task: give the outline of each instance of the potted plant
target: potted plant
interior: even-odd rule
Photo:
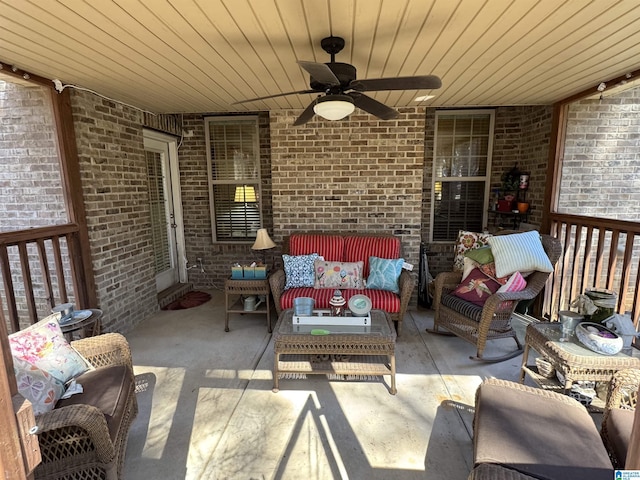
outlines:
[[[498,201],[498,211],[513,211],[514,207],[514,202],[516,198],[516,193],[519,187],[521,174],[516,165],[511,169],[503,174],[501,177],[502,185],[501,189],[504,194],[503,199]]]

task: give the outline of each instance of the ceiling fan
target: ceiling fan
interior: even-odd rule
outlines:
[[[233,104],[239,104],[296,94],[320,94],[303,112],[294,122],[296,126],[305,124],[316,114],[328,120],[339,120],[351,114],[356,107],[384,120],[389,120],[397,117],[399,113],[394,109],[364,94],[363,92],[402,90],[436,89],[441,87],[441,79],[433,75],[356,80],[356,68],[352,65],[335,61],[335,55],[345,47],[344,38],[331,36],[321,40],[321,48],[331,56],[331,61],[325,64],[305,61],[297,61],[299,65],[311,75],[310,82],[310,89],[265,96],[236,102]]]

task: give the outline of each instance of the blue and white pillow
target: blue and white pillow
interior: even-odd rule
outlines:
[[[319,258],[323,258],[316,253],[307,255],[293,256],[285,254],[282,255],[286,280],[285,285],[285,290],[297,287],[314,287],[315,282],[314,269],[314,261]]]
[[[401,273],[403,265],[405,261],[403,258],[395,259],[385,259],[372,256],[369,260],[370,273],[366,283],[368,289],[388,290],[395,293],[399,293],[398,279]]]

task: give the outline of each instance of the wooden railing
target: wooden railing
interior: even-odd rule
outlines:
[[[82,256],[79,240],[79,227],[75,224],[66,224],[4,233],[0,233],[0,274],[2,281],[3,307],[0,311],[0,316],[11,333],[36,322],[51,312],[51,308],[57,304],[72,301],[79,308],[86,308],[90,302],[84,279]]]
[[[560,310],[568,310],[571,302],[588,289],[596,288],[609,290],[617,294],[617,313],[629,315],[637,329],[640,313],[640,223],[634,222],[552,213],[550,217],[551,223],[551,234],[563,241],[563,256],[557,265],[555,274],[547,288],[543,311],[554,320]]]

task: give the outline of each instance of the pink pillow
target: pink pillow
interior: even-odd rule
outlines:
[[[521,291],[525,289],[527,284],[525,278],[518,272],[514,272],[509,278],[504,285],[499,288],[498,292],[517,292]]]
[[[456,288],[452,293],[453,295],[480,306],[483,306],[487,299],[500,288],[500,284],[480,271],[479,269],[475,268],[471,272]]]

